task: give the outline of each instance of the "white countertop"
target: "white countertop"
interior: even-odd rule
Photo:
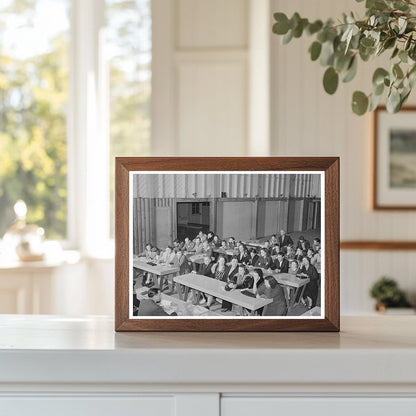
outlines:
[[[318,383],[322,384],[341,383],[406,383],[416,386],[416,316],[392,316],[346,317],[341,319],[341,333],[114,333],[113,319],[106,317],[92,317],[68,318],[56,316],[42,316],[2,315],[0,319],[0,383],[79,383],[136,383],[174,385],[245,383],[257,384],[296,383]]]

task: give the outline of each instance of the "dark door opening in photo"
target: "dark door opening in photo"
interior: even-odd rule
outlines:
[[[194,238],[201,230],[206,234],[210,229],[210,203],[207,201],[194,201],[190,202],[177,202],[177,238],[182,241],[187,237]]]

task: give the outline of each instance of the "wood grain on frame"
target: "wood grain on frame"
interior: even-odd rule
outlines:
[[[133,158],[116,158],[115,218],[115,331],[339,331],[339,214],[339,157],[290,158],[267,157],[263,158],[201,158],[159,157],[143,158],[131,157]],[[321,319],[214,319],[189,319],[183,318],[151,319],[129,319],[129,171],[201,171],[325,171],[325,246],[325,317]]]
[[[363,240],[359,240],[355,241],[351,240],[352,241],[341,241],[340,246],[341,250],[392,250],[399,251],[412,250],[416,250],[416,241],[393,241]]]
[[[380,112],[388,111],[385,106],[379,106],[373,113],[373,144],[372,159],[373,165],[372,188],[373,186],[372,195],[372,206],[373,210],[384,210],[389,211],[396,210],[403,211],[416,210],[416,205],[411,206],[391,205],[380,205],[378,202],[378,185],[377,181],[378,175],[378,148],[379,146],[378,141],[379,127],[378,125]],[[399,111],[404,112],[409,112],[411,111],[416,112],[416,106],[406,106]]]

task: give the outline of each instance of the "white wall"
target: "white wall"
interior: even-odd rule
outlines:
[[[359,76],[349,84],[342,84],[334,96],[327,95],[322,88],[323,67],[310,61],[307,50],[312,40],[308,37],[293,40],[289,45],[282,45],[278,37],[272,35],[271,49],[272,65],[272,96],[271,146],[273,155],[284,156],[341,156],[341,240],[415,240],[416,212],[374,212],[370,207],[372,166],[371,141],[371,115],[359,117],[352,114],[350,107],[352,92],[357,89],[370,92],[372,71],[378,65],[382,65],[381,57],[377,62],[359,64]],[[403,288],[416,295],[415,252],[341,251],[341,309],[343,314],[366,313],[372,310],[373,301],[368,297],[368,290],[372,282],[384,274],[395,277]],[[281,11],[291,14],[295,11],[311,19],[341,16],[342,11],[363,10],[363,6],[350,0],[272,0],[272,12]],[[415,94],[409,101],[415,103]]]

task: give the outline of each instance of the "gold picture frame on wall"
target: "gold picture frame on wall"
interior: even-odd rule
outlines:
[[[116,158],[116,208],[115,331],[339,331],[339,159],[335,157],[317,158]],[[281,270],[290,245],[284,233],[275,242],[275,267],[270,263],[267,269],[260,260],[251,267],[241,251],[240,257],[228,247],[222,250],[211,242],[210,254],[204,254],[202,259],[217,259],[208,275],[201,274],[202,268],[182,273],[180,263],[176,264],[169,247],[171,239],[175,245],[181,232],[178,220],[178,204],[190,204],[189,215],[195,215],[210,204],[210,200],[216,208],[209,207],[210,226],[215,232],[229,230],[222,222],[228,221],[238,233],[240,228],[259,229],[265,235],[269,230],[262,219],[261,203],[272,200],[294,208],[285,210],[287,218],[301,208],[304,215],[319,221],[322,250],[322,265],[319,316],[308,312],[300,316],[287,314],[290,308],[301,301],[305,289],[315,287],[314,278],[301,273],[291,275]],[[250,278],[251,286],[239,287],[237,281],[218,278],[215,267],[221,267],[222,262],[230,273],[235,262],[235,268],[244,269],[245,278]],[[239,245],[253,246],[263,256],[267,243],[262,240],[247,240],[254,235],[247,230],[247,236],[238,235]],[[157,257],[149,257],[141,252],[148,241],[167,249]],[[187,256],[188,264],[195,264],[197,255],[191,249],[175,248],[178,257]],[[310,178],[319,179],[319,195],[306,194],[311,187]],[[283,194],[280,189],[286,189],[306,196],[298,198]],[[217,311],[199,305],[211,299]],[[188,221],[185,236],[192,235],[193,223]],[[313,217],[313,199],[322,209]],[[221,203],[234,207],[225,215]],[[198,235],[209,230],[194,229],[198,245]],[[270,294],[277,286],[283,295],[278,302],[277,290]],[[309,210],[303,207],[305,201],[312,201]],[[145,288],[148,278],[153,280],[151,288]],[[307,267],[311,259],[302,260],[302,267]],[[299,238],[303,248],[307,249],[305,239]],[[258,289],[259,284],[266,289],[266,294]],[[255,213],[249,217],[244,211]],[[243,222],[251,220],[250,227]],[[230,308],[217,308],[221,304]],[[141,310],[145,310],[146,314],[137,314]]]

